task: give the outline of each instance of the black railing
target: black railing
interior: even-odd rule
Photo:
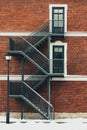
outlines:
[[[45,82],[48,76],[46,75],[36,75],[32,74],[34,75],[28,75],[26,79],[24,80],[30,87],[31,85],[31,88],[35,89],[35,90],[41,86],[43,82]]]
[[[21,50],[15,50],[11,52],[13,53],[17,53],[17,51],[20,55],[19,51],[20,53],[20,51],[23,52],[23,55],[26,59],[26,57],[31,59],[36,63],[47,72],[49,72],[49,59],[40,51],[33,45],[24,38],[20,37],[18,38],[20,42],[21,39],[21,43],[19,43],[23,45],[27,46],[23,48],[23,46],[22,48],[20,44],[20,49]]]
[[[48,37],[49,31],[49,22],[48,21],[42,25],[36,30],[32,32],[29,36],[25,37],[22,37],[26,39],[24,40],[22,38],[18,37],[11,37],[10,40],[10,50],[13,50],[18,51],[16,50],[21,51],[26,51],[31,48],[29,48],[30,46],[26,43],[28,42],[25,42],[25,40],[31,43],[31,44],[35,46],[39,44],[45,39]]]
[[[15,96],[19,97],[18,96],[25,100],[28,104],[32,106],[44,116],[46,116],[48,119],[52,119],[53,109],[53,108],[52,104],[51,104],[39,94],[26,83],[24,82],[11,82],[10,85],[10,97],[17,97]],[[49,115],[49,111],[50,109],[50,113]]]
[[[57,21],[56,22],[58,21],[56,20],[50,20],[48,21],[43,24],[37,29],[31,33],[30,34],[29,36],[23,37],[23,38],[27,39],[25,40],[29,42],[33,45],[36,46],[40,44],[41,44],[42,41],[46,39],[49,35],[57,36],[61,37],[62,35],[64,38],[64,30],[65,32],[64,27],[58,27],[60,26],[56,27],[56,30],[57,32],[54,31],[52,25],[53,27],[53,22]],[[10,46],[10,50],[16,50],[27,51],[29,48],[29,44],[27,47],[27,44],[24,40],[20,39],[17,37],[16,38],[14,37],[12,38],[10,38],[10,44],[11,42]]]
[[[36,69],[34,73],[28,73],[28,76],[25,80],[25,76],[26,74],[24,70],[23,70],[24,72],[22,76],[23,80],[22,78],[23,81],[19,82],[10,82],[10,96],[13,97],[21,97],[23,100],[34,108],[45,117],[47,117],[49,119],[53,118],[52,117],[53,108],[51,104],[45,99],[35,91],[36,89],[37,88],[47,79],[50,74],[50,77],[54,75],[53,74],[49,72],[52,70],[49,70],[49,65],[50,63],[54,62],[49,59],[48,59],[47,55],[43,54],[40,50],[39,46],[46,42],[45,41],[45,40],[48,40],[49,35],[59,36],[64,35],[64,32],[56,32],[58,33],[53,32],[53,30],[52,26],[53,20],[49,21],[48,21],[38,29],[30,34],[29,36],[25,37],[18,37],[10,38],[10,49],[9,53],[12,54],[20,55],[29,61],[34,65],[35,69]],[[59,74],[55,74],[55,76],[57,75]],[[51,69],[51,66],[50,67]]]

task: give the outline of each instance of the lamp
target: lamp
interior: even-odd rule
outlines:
[[[5,57],[7,61],[11,60],[11,56],[10,55],[6,55]]]
[[[8,62],[7,66],[8,70],[7,79],[7,101],[6,114],[6,123],[9,123],[9,62],[11,59],[11,55],[9,55],[8,52],[5,56],[7,62]]]

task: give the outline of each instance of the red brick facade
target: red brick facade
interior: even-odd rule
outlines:
[[[72,81],[68,82],[66,81],[64,82],[52,82],[52,86],[51,93],[52,97],[51,99],[55,107],[54,108],[55,111],[60,112],[69,112],[67,113],[71,112],[69,113],[80,112],[87,112],[87,104],[86,106],[87,100],[87,82],[70,82]],[[55,88],[55,93],[54,91]]]
[[[87,4],[87,0],[65,0],[34,0],[9,0],[9,2],[5,0],[1,0],[0,7],[0,32],[30,32],[37,29],[39,27],[49,20],[49,4],[67,4],[67,9],[68,7],[67,14],[67,32],[76,32],[81,33],[85,32],[86,36],[67,36],[63,39],[61,41],[65,43],[66,41],[67,45],[67,74],[70,75],[87,75]],[[87,112],[87,81],[52,81],[51,84],[51,101],[54,107],[55,112]],[[9,48],[9,36],[3,36],[5,35],[1,36],[0,37],[0,52],[1,56],[0,61],[0,75],[6,75],[7,73],[7,64],[5,58],[5,54],[8,52]],[[6,91],[7,85],[7,81],[5,80],[1,80],[0,83],[0,112],[5,112],[6,110],[6,95],[7,89]],[[10,69],[10,74],[15,75],[20,75],[21,73],[21,61],[17,59],[14,57],[12,57]],[[9,99],[11,100],[10,105],[10,110],[16,112],[20,111],[21,107],[20,100],[13,99]],[[33,71],[33,69],[35,69],[31,64],[27,64],[26,62],[25,70],[27,75],[28,67],[28,65],[30,66],[29,71]],[[46,90],[46,86],[43,86],[42,90],[39,90],[41,94],[45,96]],[[47,51],[44,53],[48,54],[48,50],[46,45],[44,46],[43,47],[43,51]],[[25,110],[26,111],[28,111],[27,104]],[[58,39],[56,38],[56,40],[60,40]]]
[[[0,31],[7,32],[7,31],[12,32],[25,32],[34,30],[39,27],[47,21],[48,21],[49,17],[49,4],[67,4],[68,6],[68,31],[87,31],[87,22],[86,18],[87,8],[87,4],[86,0],[81,1],[77,0],[72,0],[74,1],[67,0],[66,2],[63,0],[48,0],[44,2],[45,1],[40,0],[36,2],[35,0],[19,0],[17,1],[13,0],[9,0],[9,2],[5,0],[3,1],[1,0],[0,11]]]

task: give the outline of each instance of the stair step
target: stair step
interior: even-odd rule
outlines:
[[[40,108],[39,108],[34,104],[26,98],[22,96],[23,101],[24,100],[28,103],[41,114],[46,118],[49,118],[46,116],[46,112],[44,115],[44,111],[43,113]]]

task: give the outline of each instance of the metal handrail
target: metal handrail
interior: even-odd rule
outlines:
[[[46,59],[48,60],[48,58],[35,47],[29,42],[25,39],[25,38],[21,37],[20,38],[30,45],[33,49],[34,49],[41,55]]]
[[[48,20],[40,26],[38,26],[40,27],[36,29],[28,36],[33,36],[37,33],[41,31],[39,30],[41,30],[48,25],[49,27],[49,20]]]
[[[38,93],[28,85],[27,84],[27,82],[26,84],[23,80],[22,83],[26,86],[28,87],[26,88],[28,88],[33,92],[40,98],[45,102],[51,107],[52,107],[52,104],[50,103]]]
[[[37,111],[39,111],[44,115],[50,119],[54,118],[53,117],[52,113],[53,115],[53,105],[48,101],[44,98],[32,88],[28,84],[23,81],[22,82],[20,81],[17,82],[12,82],[13,84],[14,85],[10,86],[10,96],[13,97],[11,96],[15,97],[19,97],[17,96],[21,97],[22,96],[23,97],[24,95],[24,100],[26,98],[27,103],[30,102],[32,103],[30,104],[34,106],[32,107],[36,107],[34,108],[39,110]],[[48,108],[50,110],[50,114],[48,114]]]

